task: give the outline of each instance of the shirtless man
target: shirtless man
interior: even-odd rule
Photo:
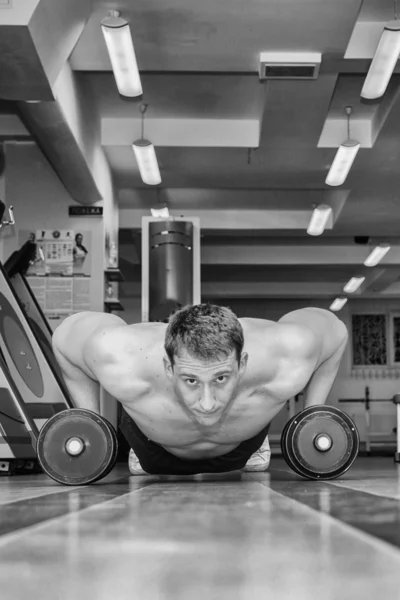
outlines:
[[[54,333],[53,346],[74,406],[99,412],[100,385],[121,403],[124,410],[120,427],[131,447],[130,471],[137,474],[189,474],[237,470],[266,470],[270,454],[267,437],[270,422],[290,398],[305,388],[305,407],[325,403],[336,376],[347,341],[347,330],[343,323],[329,311],[315,308],[306,308],[289,313],[276,322],[250,318],[239,319],[229,308],[208,304],[200,304],[182,308],[170,317],[169,323],[144,323],[129,325],[115,315],[101,313],[85,312],[69,317]]]

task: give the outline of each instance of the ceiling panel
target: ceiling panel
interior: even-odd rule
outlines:
[[[118,3],[107,0],[93,0],[93,13],[81,38],[72,55],[72,66],[78,70],[109,70],[110,66],[100,30],[100,22],[111,8],[120,10],[123,16],[130,21],[139,65],[142,71],[216,71],[245,72],[258,70],[258,58],[261,51],[276,50],[312,51],[344,53],[361,4],[360,0],[271,0],[201,0],[122,0]]]

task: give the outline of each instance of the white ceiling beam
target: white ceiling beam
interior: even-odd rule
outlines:
[[[239,208],[268,210],[277,209],[285,211],[290,209],[301,210],[312,210],[314,205],[321,203],[328,204],[333,208],[335,222],[350,193],[350,189],[232,189],[210,188],[166,188],[157,189],[159,202],[167,202],[169,208],[176,211],[188,209],[195,207],[205,209],[224,206],[229,209]],[[121,209],[148,209],[155,200],[154,189],[129,189],[121,188],[118,194],[119,205]]]
[[[363,262],[370,252],[372,247],[368,245],[311,245],[294,245],[290,246],[278,245],[235,245],[233,241],[231,245],[203,245],[201,249],[201,265],[247,265],[284,266],[301,266],[335,265],[339,266],[354,265],[362,270],[362,274],[368,276],[368,282],[372,283],[372,274],[376,278],[380,271],[375,268],[369,269],[363,266]],[[400,266],[400,246],[394,246],[379,265],[383,270],[387,267]],[[140,264],[139,258],[133,250],[133,246],[122,244],[120,248],[120,256],[133,264]]]
[[[359,21],[356,23],[349,41],[344,57],[346,59],[372,59],[374,55],[382,33],[385,25],[389,21],[393,20],[394,16],[393,6],[393,2],[387,2],[387,5],[391,7],[387,13],[387,19],[382,21],[369,22],[367,21]]]
[[[400,269],[393,268],[387,269],[381,268],[383,269],[373,269],[377,272],[377,276],[374,279],[364,283],[364,292],[368,290],[374,292],[382,292],[388,290],[393,284],[397,284],[399,280],[400,274]]]
[[[259,146],[260,134],[260,119],[171,119],[163,118],[153,119],[145,118],[145,138],[151,140],[154,146],[181,147],[236,147],[255,148]],[[134,140],[141,137],[141,120],[129,118],[103,118],[101,125],[101,138],[103,146],[130,146]]]
[[[201,292],[202,296],[226,297],[269,297],[273,298],[290,297],[329,297],[334,295],[340,293],[340,286],[336,283],[329,283],[321,282],[317,283],[303,282],[204,282],[201,286]],[[124,282],[120,287],[120,293],[121,297],[136,297],[141,295],[141,284],[138,282]]]
[[[203,210],[194,209],[190,210],[186,209],[181,211],[170,210],[171,216],[177,216],[196,217],[200,218],[201,228],[206,229],[231,230],[229,229],[246,230],[283,230],[281,229],[302,231],[306,230],[312,213],[312,209],[308,210]],[[140,228],[142,217],[149,216],[151,203],[147,210],[141,209],[124,209],[120,210],[120,223],[126,228]],[[326,229],[328,230],[333,228],[333,216],[331,215],[327,224]]]
[[[307,246],[299,245],[288,246],[280,245],[249,246],[236,245],[232,243],[231,245],[217,246],[203,246],[201,253],[202,264],[246,264],[269,265],[311,265],[358,265],[364,269],[363,262],[370,252],[370,247],[362,245],[347,245],[343,246],[335,245],[319,246],[311,244]],[[391,256],[387,255],[381,264],[400,264],[400,246],[391,249]]]
[[[347,119],[330,118],[328,117],[325,122],[318,144],[318,148],[336,148],[348,138],[347,127]],[[373,135],[373,119],[355,119],[351,119],[351,139],[357,140],[360,144],[362,148],[371,148],[374,142]]]
[[[232,297],[268,297],[272,298],[293,297],[330,297],[341,293],[341,288],[340,284],[333,282],[230,282],[206,282],[201,284],[201,292],[203,296]]]
[[[207,282],[201,284],[201,297],[226,298],[269,298],[273,299],[292,298],[302,298],[325,299],[330,300],[343,293],[340,285],[336,283],[312,282],[291,282],[287,283],[281,282]],[[392,298],[400,297],[400,283],[392,284],[391,288],[383,292],[366,292],[362,296],[353,294],[347,297],[361,300],[383,298]],[[137,297],[141,298],[141,286],[140,282],[125,282],[120,285],[120,297],[123,303],[123,298]]]
[[[324,148],[337,147],[348,138],[347,121],[344,108],[347,104],[354,108],[350,121],[350,138],[358,140],[363,148],[372,148],[399,96],[399,86],[395,78],[390,81],[384,96],[379,103],[360,104],[360,96],[364,79],[358,76],[349,76],[338,80],[327,117],[317,147]]]

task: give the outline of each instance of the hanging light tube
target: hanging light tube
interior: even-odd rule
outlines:
[[[347,302],[347,298],[343,297],[341,298],[336,298],[332,303],[329,308],[333,311],[337,311],[341,310],[346,303]]]
[[[307,230],[307,233],[310,235],[317,236],[322,234],[325,228],[330,216],[332,212],[332,208],[328,205],[324,204],[320,204],[314,208]]]
[[[111,63],[117,87],[120,94],[129,97],[136,97],[143,94],[142,86],[132,39],[129,23],[121,17],[119,11],[110,11],[108,17],[101,22],[101,26]]]
[[[387,23],[384,28],[364,83],[361,93],[361,97],[368,99],[375,99],[381,97],[385,92],[395,67],[400,54],[400,23],[397,19]]]
[[[358,151],[360,147],[360,143],[355,140],[348,139],[340,145],[338,149],[325,182],[327,185],[336,186],[342,185],[345,181]]]
[[[345,286],[344,285],[343,291],[347,293],[354,293],[361,285],[365,280],[365,277],[354,277],[349,280]]]
[[[389,244],[381,244],[375,248],[366,259],[363,264],[368,267],[372,267],[377,265],[387,253],[391,248]]]
[[[157,185],[161,183],[161,176],[154,147],[152,143],[145,139],[135,140],[132,146],[134,151],[141,177],[144,183],[151,185]]]
[[[357,141],[350,138],[350,116],[352,112],[352,106],[346,106],[345,110],[347,117],[347,139],[339,147],[325,181],[326,184],[332,186],[338,186],[343,184],[346,179],[355,158],[360,147],[360,143]]]

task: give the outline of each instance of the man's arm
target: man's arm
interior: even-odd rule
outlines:
[[[304,408],[325,403],[330,392],[337,375],[340,364],[347,342],[347,336],[336,350],[333,355],[329,357],[316,368],[305,390],[305,399]]]
[[[107,333],[114,328],[126,324],[123,320],[114,315],[90,312],[83,312],[70,316],[55,330],[52,340],[53,351],[62,372],[64,380],[74,407],[88,409],[100,414],[100,381],[89,367],[84,355],[88,353],[95,357],[101,350],[99,340],[93,342],[95,332],[102,329]]]
[[[56,359],[61,369],[63,376],[73,407],[87,409],[100,414],[100,386],[99,382],[90,377],[79,367],[66,358],[63,353],[57,345],[53,343],[53,348]]]
[[[315,356],[315,369],[305,390],[305,408],[316,405],[325,403],[335,380],[345,348],[347,344],[348,336],[347,328],[332,312],[321,309],[311,308],[291,312],[282,318],[279,322],[296,324],[306,328],[313,333],[315,341],[314,346],[314,351],[310,353],[310,359]]]

